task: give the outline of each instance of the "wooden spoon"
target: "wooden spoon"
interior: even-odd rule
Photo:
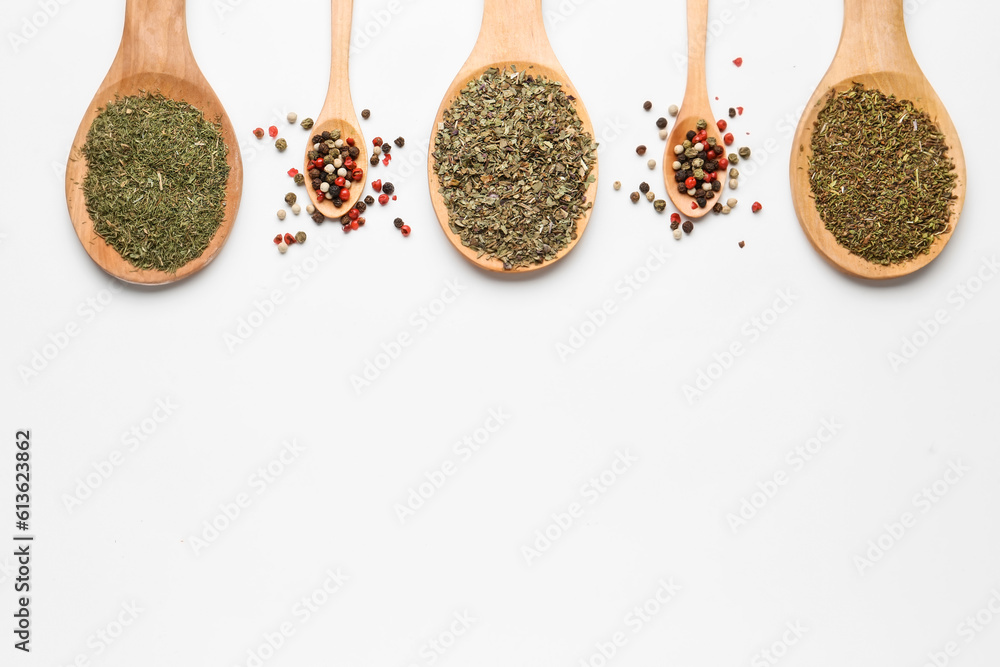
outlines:
[[[360,153],[355,162],[368,176],[369,170],[367,144],[361,132],[351,96],[349,78],[349,57],[353,7],[353,0],[331,0],[332,28],[331,71],[327,97],[321,112],[311,131],[311,136],[327,131],[340,130],[342,139],[353,138]],[[350,196],[339,209],[329,200],[319,198],[311,186],[307,187],[313,205],[328,218],[339,218],[346,214],[363,195],[366,181],[364,177],[360,181],[354,182],[350,190]],[[305,171],[308,180],[309,165],[308,152],[313,148],[310,142],[306,148]]]
[[[888,279],[907,275],[925,266],[939,254],[950,238],[960,216],[966,192],[966,169],[964,155],[956,129],[945,108],[922,72],[912,53],[905,31],[903,0],[845,0],[844,24],[841,40],[834,61],[809,102],[795,134],[790,163],[790,179],[795,208],[802,228],[814,248],[837,268],[851,275],[871,279]],[[927,113],[944,135],[957,171],[956,198],[950,221],[950,230],[940,235],[928,252],[904,263],[885,266],[870,263],[841,246],[826,228],[816,209],[810,188],[809,161],[812,155],[811,137],[815,122],[831,90],[839,92],[851,87],[856,82],[909,101]]]
[[[695,130],[696,123],[703,118],[708,124],[707,131],[709,136],[715,136],[718,146],[725,148],[714,118],[707,89],[705,60],[706,50],[709,0],[687,0],[688,40],[688,69],[685,95],[673,128],[668,137],[662,163],[666,190],[672,203],[682,215],[688,218],[701,218],[711,210],[714,203],[720,201],[724,193],[727,180],[726,170],[721,170],[719,179],[723,187],[705,208],[698,207],[693,197],[678,191],[673,162],[679,159],[674,147],[684,143],[688,130]]]
[[[511,64],[519,71],[526,70],[532,75],[560,82],[566,94],[575,98],[575,107],[583,125],[583,130],[594,136],[593,125],[576,89],[561,66],[547,38],[542,13],[542,0],[485,0],[483,19],[479,38],[472,52],[446,93],[433,124],[429,147],[428,168],[432,203],[440,224],[450,242],[463,256],[477,266],[492,271],[507,273],[525,273],[549,266],[568,254],[576,245],[587,227],[593,208],[588,209],[577,221],[576,237],[551,260],[538,264],[504,270],[502,261],[495,258],[479,257],[477,251],[463,245],[461,237],[453,233],[448,223],[448,210],[440,191],[434,156],[437,132],[446,111],[469,81],[482,75],[487,69],[496,68],[509,71]],[[596,161],[592,173],[595,179],[585,192],[587,202],[595,202],[598,171]]]
[[[70,216],[79,239],[90,256],[104,271],[123,281],[136,284],[159,285],[174,282],[198,272],[216,257],[229,236],[238,212],[242,193],[243,169],[239,146],[233,127],[221,103],[197,65],[189,43],[186,25],[185,0],[126,0],[125,25],[120,48],[110,69],[82,121],[72,147],[66,175],[66,194]],[[171,99],[187,102],[202,111],[209,121],[220,120],[224,139],[228,149],[229,176],[226,191],[226,212],[222,222],[204,253],[173,273],[136,268],[96,234],[86,204],[82,186],[89,167],[81,152],[91,126],[101,109],[118,96],[138,95],[141,91],[158,92]]]

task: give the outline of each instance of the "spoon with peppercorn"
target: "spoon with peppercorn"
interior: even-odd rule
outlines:
[[[363,196],[368,158],[366,143],[360,130],[351,95],[349,79],[349,58],[353,8],[353,0],[331,0],[332,24],[331,73],[326,100],[319,116],[312,129],[314,135],[307,148],[305,159],[305,170],[309,196],[317,210],[313,220],[322,222],[321,216],[340,219],[346,230],[357,229],[365,204],[358,201]]]
[[[687,0],[688,69],[685,94],[672,131],[668,136],[662,164],[666,190],[673,205],[686,217],[698,219],[707,214],[724,189],[728,164],[724,145],[717,133],[707,88],[705,61],[708,17],[708,0]],[[723,121],[719,121],[719,126],[724,128]]]
[[[443,128],[445,114],[470,82],[494,68],[500,72],[527,72],[530,76],[560,83],[581,122],[579,132],[595,137],[593,125],[576,89],[558,60],[546,35],[542,10],[542,0],[485,0],[480,35],[471,53],[445,94],[432,127],[428,159],[428,170],[432,204],[444,233],[456,250],[475,265],[490,271],[508,273],[524,273],[550,266],[567,255],[576,245],[586,229],[593,207],[589,206],[575,220],[575,233],[566,245],[541,261],[523,266],[513,266],[463,244],[462,238],[450,227],[448,206],[440,189],[435,154],[439,129]],[[596,160],[587,174],[590,180],[581,199],[592,204],[596,198],[598,169]],[[463,156],[455,155],[453,159],[458,160]]]
[[[790,179],[794,205],[801,227],[814,248],[836,268],[850,275],[868,279],[888,279],[904,276],[923,268],[937,257],[950,239],[960,216],[966,192],[966,164],[958,133],[943,104],[926,78],[915,58],[908,41],[904,19],[904,0],[845,0],[842,36],[833,62],[808,103],[793,140],[790,164]],[[939,234],[927,250],[906,261],[884,265],[874,263],[848,251],[827,228],[818,211],[811,189],[812,134],[828,97],[851,89],[855,83],[910,102],[932,120],[944,138],[948,156],[953,161],[956,180],[952,195],[952,207],[945,231]],[[901,171],[904,165],[891,163],[895,155],[883,153],[872,157],[881,163],[888,160],[885,170]]]
[[[242,195],[243,173],[239,144],[231,122],[219,99],[198,67],[188,39],[185,0],[126,0],[125,23],[120,48],[104,80],[83,118],[73,143],[66,173],[66,194],[69,213],[78,237],[90,257],[107,273],[127,283],[151,285],[168,284],[189,276],[201,270],[217,256],[228,238],[236,218]],[[97,234],[88,209],[83,187],[89,166],[81,151],[93,123],[105,106],[120,97],[137,96],[145,93],[158,93],[169,99],[185,102],[203,112],[205,119],[218,122],[228,151],[226,159],[230,170],[226,184],[224,217],[205,251],[173,273],[152,269],[137,269]]]

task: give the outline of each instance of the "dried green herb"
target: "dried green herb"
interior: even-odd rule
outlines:
[[[204,253],[225,215],[225,190],[229,173],[228,152],[219,123],[208,122],[200,110],[186,103],[165,98],[162,94],[145,94],[117,99],[101,110],[92,125],[82,152],[88,163],[88,172],[83,184],[87,207],[96,232],[124,258],[139,269],[155,269],[172,273]]]
[[[445,113],[437,132],[434,159],[442,196],[449,212],[449,227],[465,244],[483,256],[500,260],[506,270],[551,260],[577,236],[577,222],[592,205],[584,194],[593,181],[597,144],[584,129],[571,96],[563,92],[561,83],[511,68],[510,73],[493,68],[469,82]]]
[[[817,209],[826,227],[846,249],[869,262],[884,265],[904,262],[929,251],[938,236],[948,231],[957,177],[943,135],[928,116],[909,101],[897,99],[855,83],[851,89],[838,93],[832,91],[816,122],[811,141],[810,182]]]

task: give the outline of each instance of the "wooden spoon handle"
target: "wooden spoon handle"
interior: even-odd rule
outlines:
[[[189,62],[193,62],[186,24],[186,0],[126,0],[125,24],[119,56],[124,74],[150,72],[183,75]]]
[[[916,62],[907,39],[904,17],[904,0],[845,0],[843,33],[835,61],[849,69],[845,76],[862,71],[879,72],[902,72],[910,70]]]
[[[709,0],[687,0],[688,42],[688,66],[687,81],[683,106],[700,105],[707,97],[706,66],[705,68]]]
[[[332,38],[330,79],[327,98],[322,113],[322,118],[353,118],[355,114],[349,86],[349,60],[351,44],[353,9],[353,0],[331,0],[332,27],[331,32]]]
[[[477,63],[486,64],[505,60],[537,62],[552,65],[556,60],[545,31],[542,10],[542,0],[485,0],[480,37],[470,61],[474,58]]]

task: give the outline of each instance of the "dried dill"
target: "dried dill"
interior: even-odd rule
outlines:
[[[220,123],[207,121],[202,112],[189,104],[169,99],[159,94],[145,94],[117,99],[101,110],[90,129],[82,152],[89,166],[83,186],[87,207],[96,232],[125,259],[139,269],[154,269],[172,273],[199,256],[206,250],[225,215],[225,191],[230,168],[227,162],[228,149],[224,141]]]
[[[909,101],[900,100],[856,83],[851,89],[838,93],[832,91],[816,122],[811,138],[810,182],[817,209],[827,228],[846,249],[872,263],[886,265],[904,262],[929,251],[938,236],[948,231],[957,176],[943,135],[928,116]]]
[[[510,73],[493,68],[468,83],[444,114],[436,136],[434,157],[441,193],[449,212],[449,227],[466,245],[486,257],[499,259],[507,270],[551,260],[577,236],[577,222],[592,205],[584,194],[594,178],[597,145],[583,127],[572,97],[563,92],[561,83],[512,69]]]

